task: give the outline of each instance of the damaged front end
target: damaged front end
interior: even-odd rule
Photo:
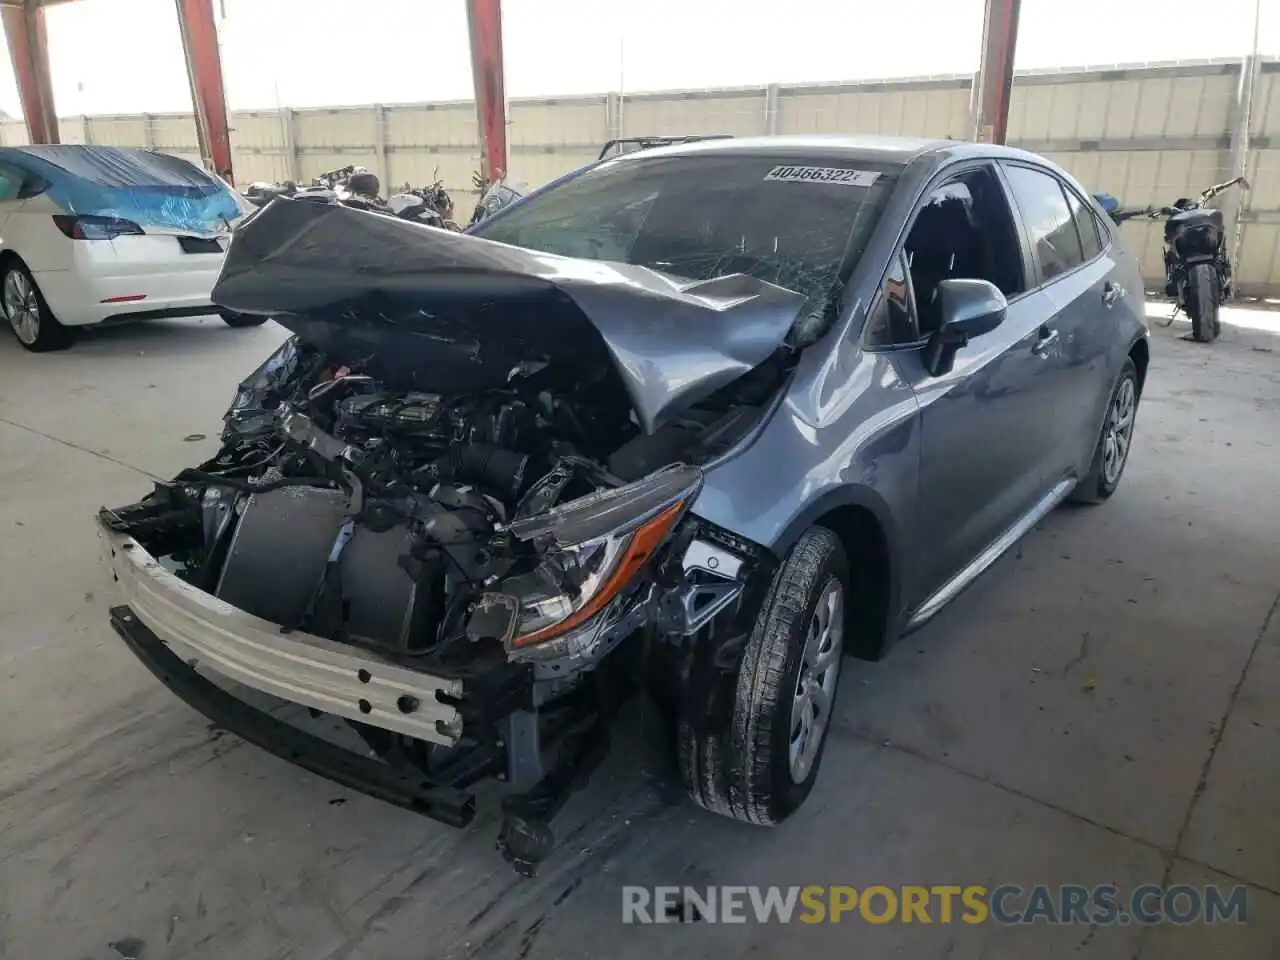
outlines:
[[[775,405],[790,367],[784,337],[801,303],[795,294],[741,276],[685,286],[652,271],[553,258],[350,210],[276,200],[236,236],[214,298],[228,309],[271,314],[295,334],[241,385],[225,418],[219,453],[128,506],[101,510],[99,521],[125,604],[112,610],[113,625],[140,658],[180,695],[225,727],[323,775],[458,826],[470,821],[477,785],[490,779],[506,782],[500,850],[528,874],[552,847],[549,822],[573,786],[603,756],[617,704],[645,673],[646,636],[680,643],[740,606],[762,550],[709,529],[689,512],[709,467],[751,440]],[[354,754],[249,707],[196,668],[344,721],[363,741],[364,755]]]

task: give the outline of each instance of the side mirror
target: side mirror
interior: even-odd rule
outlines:
[[[991,332],[1004,321],[1008,305],[1005,296],[995,285],[983,279],[943,279],[936,288],[941,308],[941,325],[926,344],[923,362],[932,376],[947,374],[952,369],[956,353],[972,338]]]

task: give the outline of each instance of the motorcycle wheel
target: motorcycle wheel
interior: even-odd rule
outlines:
[[[1192,336],[1195,341],[1205,343],[1214,342],[1220,333],[1218,285],[1217,273],[1212,264],[1200,263],[1192,266],[1188,273],[1185,289],[1185,308],[1192,322]]]

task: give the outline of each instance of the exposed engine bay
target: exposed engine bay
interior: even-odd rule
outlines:
[[[610,560],[608,541],[578,550],[584,539],[606,535],[611,499],[634,501],[634,481],[650,478],[639,494],[659,506],[697,483],[699,466],[725,453],[753,427],[776,388],[782,367],[773,362],[648,434],[639,430],[624,393],[605,369],[594,382],[562,384],[550,368],[514,377],[508,387],[453,395],[397,390],[293,337],[241,384],[223,425],[223,448],[213,459],[182,473],[140,503],[105,513],[107,525],[133,536],[156,556],[170,557],[181,577],[232,605],[284,627],[391,653],[452,661],[476,659],[478,645],[519,658],[528,638],[574,614],[576,600]]]

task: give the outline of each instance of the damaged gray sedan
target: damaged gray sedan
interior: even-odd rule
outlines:
[[[499,850],[528,875],[553,849],[552,817],[604,754],[619,706],[635,692],[652,697],[672,719],[680,768],[691,796],[704,807],[755,824],[777,824],[804,802],[819,769],[844,653],[878,657],[896,636],[923,623],[1065,496],[1104,500],[1120,481],[1147,356],[1136,267],[1074,182],[1044,161],[1016,151],[944,142],[777,138],[682,145],[615,158],[565,177],[460,236],[341,206],[276,199],[237,229],[213,297],[223,309],[272,317],[294,335],[241,384],[225,417],[220,452],[131,504],[99,513],[108,560],[124,596],[111,623],[137,656],[184,700],[239,736],[334,780],[458,827],[469,822],[486,781],[503,795]],[[264,694],[339,721],[355,746],[259,707]],[[1044,235],[1048,199],[1032,212],[1017,191],[1028,173],[1044,178],[1065,213],[1058,234]],[[1070,315],[1060,277],[1075,291],[1105,290],[1094,309]]]

